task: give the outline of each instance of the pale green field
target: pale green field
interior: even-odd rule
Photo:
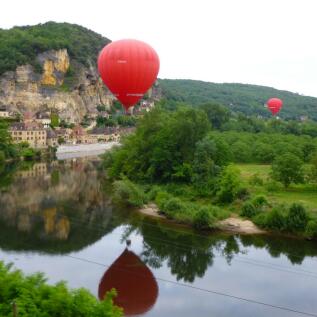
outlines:
[[[268,192],[264,186],[253,186],[248,183],[250,177],[256,173],[262,178],[265,183],[271,169],[270,165],[244,164],[237,164],[237,165],[241,172],[241,175],[246,186],[250,189],[252,193],[257,194],[265,194],[270,202],[279,203],[285,203],[290,204],[295,202],[299,202],[305,205],[309,210],[314,211],[317,215],[317,186],[309,185],[292,185],[286,190],[283,188],[275,192]]]

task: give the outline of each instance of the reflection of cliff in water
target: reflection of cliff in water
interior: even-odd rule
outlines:
[[[0,195],[0,245],[2,249],[25,250],[40,250],[52,253],[62,253],[80,249],[96,241],[107,232],[112,211],[110,201],[102,190],[97,169],[94,162],[81,159],[63,162],[53,162],[52,164],[40,163],[34,164],[30,169],[17,171],[11,183]]]

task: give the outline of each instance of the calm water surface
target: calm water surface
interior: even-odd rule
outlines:
[[[45,273],[52,284],[63,279],[72,287],[86,287],[97,296],[104,292],[104,288],[110,283],[127,284],[122,286],[130,295],[125,303],[127,314],[139,312],[143,316],[198,316],[202,317],[255,316],[303,316],[298,313],[278,309],[224,296],[229,295],[317,315],[317,244],[312,242],[265,236],[236,236],[221,234],[201,236],[183,228],[178,228],[140,216],[134,212],[115,205],[111,202],[110,187],[104,181],[97,168],[98,162],[84,158],[50,163],[38,163],[32,166],[10,166],[0,171],[0,259],[6,262],[14,262],[15,266],[27,273],[41,271]],[[148,295],[146,300],[137,298],[143,296],[145,288]],[[127,238],[132,242],[125,252]],[[139,280],[137,290],[132,284]],[[129,298],[133,298],[133,303],[129,302]]]

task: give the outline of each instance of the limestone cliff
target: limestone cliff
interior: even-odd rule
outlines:
[[[18,66],[15,71],[10,71],[3,74],[0,78],[0,105],[6,105],[10,111],[15,111],[23,114],[25,111],[35,112],[41,110],[48,111],[53,110],[57,112],[60,118],[70,122],[76,123],[81,121],[85,115],[91,116],[95,116],[97,112],[96,107],[98,105],[103,104],[110,108],[113,98],[109,91],[105,88],[99,77],[95,66],[86,67],[70,59],[67,49],[61,49],[59,50],[53,50],[42,53],[37,56],[37,61],[42,69],[41,73],[37,73],[32,65],[26,65]]]

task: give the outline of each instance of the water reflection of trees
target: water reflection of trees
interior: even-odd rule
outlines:
[[[0,245],[2,249],[27,250],[40,250],[53,253],[67,252],[77,250],[99,239],[110,230],[110,222],[112,210],[109,197],[104,192],[99,179],[99,175],[94,162],[81,160],[70,161],[49,164],[43,163],[36,163],[28,169],[21,169],[10,174],[10,181],[0,195]]]
[[[255,248],[261,249],[265,249],[272,257],[277,258],[283,256],[287,257],[289,261],[293,264],[301,264],[306,257],[317,257],[317,247],[315,242],[294,238],[287,238],[279,236],[260,235],[258,236],[241,236],[240,240],[242,245],[245,247],[253,246]]]
[[[148,265],[153,268],[160,268],[164,261],[177,280],[183,280],[187,282],[193,282],[196,277],[203,277],[208,268],[213,265],[215,258],[218,256],[225,258],[228,264],[238,255],[247,254],[249,246],[265,250],[273,257],[285,256],[294,264],[300,264],[306,256],[317,256],[317,247],[313,242],[286,238],[269,236],[269,235],[236,236],[218,233],[211,235],[201,236],[190,231],[178,230],[156,221],[143,220],[139,221],[130,222],[132,228],[137,229],[143,237],[143,249],[141,255],[142,260]],[[130,233],[131,229],[126,232]]]
[[[141,255],[142,260],[151,267],[156,268],[160,268],[165,260],[172,274],[175,275],[177,280],[183,280],[187,282],[193,282],[196,277],[203,277],[208,267],[212,266],[216,252],[221,251],[228,260],[232,258],[234,253],[240,252],[235,241],[234,237],[229,237],[217,235],[205,236],[200,236],[191,232],[185,232],[182,230],[173,230],[165,225],[159,223],[144,221],[136,226],[143,237],[143,249]]]

